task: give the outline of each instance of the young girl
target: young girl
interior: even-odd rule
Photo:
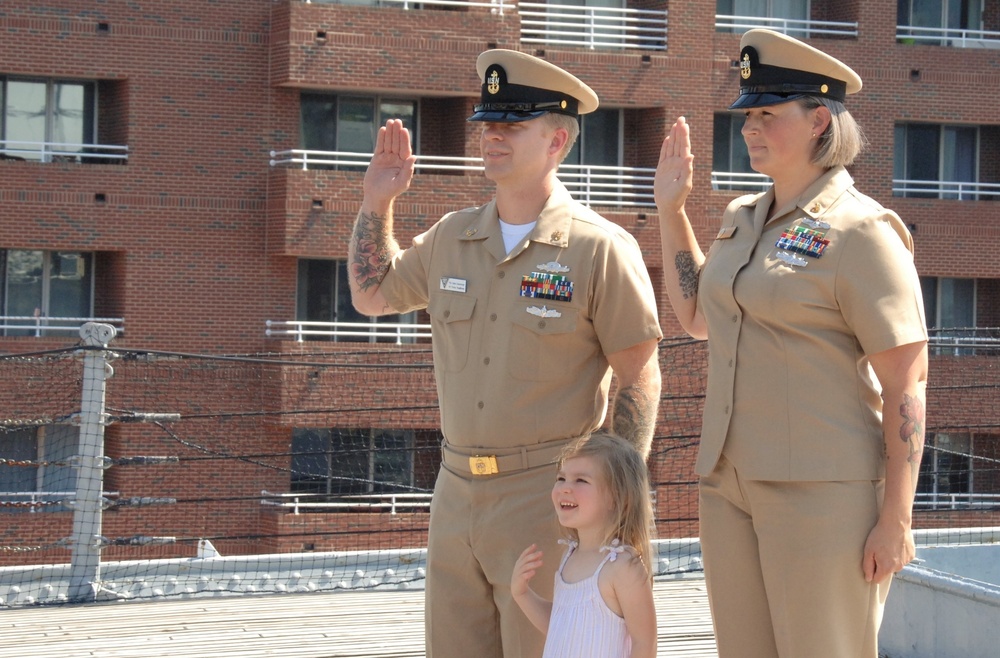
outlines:
[[[600,432],[570,444],[560,457],[558,475],[551,497],[560,523],[569,539],[560,541],[568,546],[555,577],[554,601],[543,600],[528,584],[542,564],[542,554],[533,543],[521,554],[514,567],[511,584],[514,599],[534,625],[547,634],[542,658],[653,658],[656,654],[656,619],[653,599],[650,538],[653,519],[647,468],[638,451],[623,438]]]

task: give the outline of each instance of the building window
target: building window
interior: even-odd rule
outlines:
[[[939,277],[921,277],[921,288],[932,354],[973,355],[978,336],[976,331],[977,283],[975,279]]]
[[[414,483],[414,430],[362,429],[310,429],[300,428],[293,430],[291,492],[336,495],[365,494],[412,491]]]
[[[564,161],[564,164],[590,166],[608,166],[617,167],[622,165],[622,134],[623,128],[622,109],[599,109],[580,117],[580,135]]]
[[[965,433],[932,433],[927,436],[918,479],[915,506],[919,508],[944,509],[993,508],[1000,493],[1000,484],[991,454],[995,453],[998,437]],[[977,470],[977,461],[984,466]]]
[[[969,37],[969,31],[978,33],[983,30],[983,0],[898,0],[897,9],[897,37],[901,42],[927,45],[962,46]],[[980,35],[975,33],[972,38],[978,42]]]
[[[78,154],[87,151],[89,145],[95,145],[97,108],[97,91],[95,82],[0,78],[0,153],[9,158],[40,161],[77,160]]]
[[[416,312],[370,317],[358,313],[352,305],[346,260],[310,259],[299,259],[297,285],[296,320],[300,322],[325,324],[312,324],[304,326],[306,340],[329,340],[337,342],[358,342],[407,343],[414,342],[413,331],[404,327],[392,327],[398,324],[413,325],[416,321]]]
[[[416,130],[417,101],[377,96],[354,96],[304,92],[300,96],[301,116],[301,148],[310,151],[348,153],[365,155],[363,159],[344,157],[334,158],[310,155],[308,159],[319,159],[318,163],[310,166],[317,168],[357,169],[364,170],[373,152],[378,129],[389,119],[400,119],[411,134],[411,144],[417,145]]]
[[[765,175],[757,173],[752,169],[745,141],[741,133],[745,120],[745,115],[738,112],[723,112],[714,114],[713,133],[713,169],[712,173],[713,189],[736,191],[744,193],[762,191],[770,185],[771,179]]]
[[[93,253],[64,251],[20,250],[0,250],[0,303],[2,303],[4,335],[11,336],[38,335],[67,335],[67,331],[54,329],[58,327],[75,329],[92,316],[94,290]],[[59,321],[60,317],[72,320]]]
[[[75,496],[76,482],[76,471],[69,463],[69,459],[77,453],[79,428],[69,425],[49,425],[9,430],[0,429],[0,457],[19,464],[0,464],[0,500],[7,504],[0,508],[6,511],[38,511],[63,509],[58,502]]]
[[[979,198],[978,172],[979,134],[978,127],[929,124],[895,124],[894,175],[894,196],[974,200]]]
[[[753,27],[765,27],[793,34],[805,31],[804,25],[809,18],[809,0],[717,0],[716,16],[729,16],[745,19],[752,18],[773,20],[754,21]],[[745,32],[749,27],[745,25],[738,25],[732,27],[720,28],[720,31],[739,33]],[[795,29],[783,21],[790,21],[800,26]]]

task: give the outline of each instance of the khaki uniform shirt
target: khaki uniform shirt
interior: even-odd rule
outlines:
[[[927,339],[921,292],[912,256],[913,240],[897,215],[854,189],[852,179],[843,167],[834,167],[806,190],[793,207],[780,208],[772,221],[765,223],[774,192],[738,198],[726,210],[722,228],[710,249],[701,275],[698,302],[708,326],[709,369],[701,445],[695,471],[700,475],[710,474],[722,452],[746,479],[786,481],[870,480],[884,477],[880,387],[866,355]]]
[[[626,231],[573,200],[561,184],[553,191],[527,240],[506,254],[495,202],[448,214],[395,257],[380,289],[391,306],[400,313],[426,307],[431,318],[435,372],[445,440],[455,447],[512,448],[579,436],[600,427],[605,417],[611,372],[605,356],[661,336],[652,286],[637,243]],[[533,288],[540,296],[528,296]]]

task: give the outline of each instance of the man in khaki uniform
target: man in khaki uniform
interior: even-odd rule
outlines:
[[[558,526],[549,496],[556,475],[554,461],[568,440],[592,432],[605,422],[612,370],[618,381],[611,428],[649,454],[661,385],[655,349],[661,335],[652,287],[636,241],[624,230],[573,200],[555,173],[578,135],[578,115],[593,111],[599,103],[595,93],[577,78],[546,61],[515,51],[490,50],[477,59],[483,94],[470,120],[482,123],[481,149],[487,177],[496,184],[496,196],[489,204],[448,214],[403,251],[392,238],[393,200],[410,185],[414,161],[407,132],[397,120],[381,128],[365,182],[365,194],[350,246],[354,306],[362,313],[377,315],[426,308],[432,320],[435,373],[445,440],[431,511],[426,598],[427,657],[436,658],[540,657],[544,639],[513,602],[509,588],[512,567],[523,548],[535,542],[546,552],[545,571],[536,580],[550,596],[558,552]]]

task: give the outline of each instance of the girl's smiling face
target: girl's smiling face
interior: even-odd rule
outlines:
[[[591,457],[581,456],[566,459],[558,472],[556,482],[552,490],[552,499],[559,522],[565,527],[575,529],[602,529],[607,526],[614,505],[598,461]]]

